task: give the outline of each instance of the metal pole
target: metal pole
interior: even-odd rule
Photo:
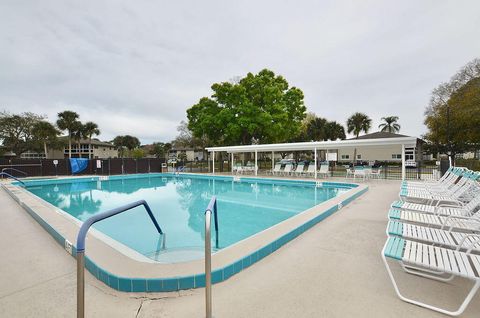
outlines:
[[[272,174],[273,176],[274,166],[274,151],[272,151],[272,156],[271,160],[272,164],[271,166]]]
[[[77,318],[84,318],[85,314],[84,310],[85,300],[84,277],[84,271],[85,265],[84,256],[84,252],[78,252],[77,250]]]
[[[215,151],[213,151],[212,154],[212,174],[215,174]]]
[[[231,156],[231,172],[233,176],[234,166],[234,155],[232,151]]]
[[[258,159],[257,150],[255,150],[255,176],[257,176],[257,172],[258,168],[257,163]]]
[[[314,148],[314,163],[315,167],[314,178],[317,179],[317,150],[318,149]]]
[[[405,159],[405,146],[406,145],[402,144],[402,148],[401,157],[402,165],[401,169],[402,173],[402,180],[405,180],[406,176]]]
[[[205,287],[206,285],[205,291],[206,313],[206,318],[212,318],[212,293],[211,288],[212,290],[211,281],[211,215],[212,211],[207,210],[205,214]]]

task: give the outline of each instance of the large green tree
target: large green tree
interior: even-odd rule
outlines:
[[[71,144],[72,146],[72,140],[74,133],[78,130],[79,124],[80,124],[78,120],[79,116],[76,112],[70,111],[67,111],[69,110],[58,113],[58,118],[56,123],[58,128],[63,131],[67,131],[68,135],[69,157],[70,159],[72,154],[72,149]]]
[[[271,143],[287,141],[295,138],[300,131],[301,122],[305,115],[306,108],[304,104],[304,96],[302,91],[295,87],[290,87],[287,81],[281,76],[277,76],[272,71],[265,69],[256,74],[249,73],[243,78],[234,83],[227,82],[212,84],[213,93],[211,97],[204,97],[196,104],[187,110],[188,126],[195,137],[208,140],[210,144],[225,145],[259,143]]]
[[[122,157],[124,157],[126,149],[131,150],[130,151],[139,147],[140,146],[140,142],[138,138],[130,135],[126,135],[124,136],[118,136],[114,138],[112,142],[117,149],[119,150],[121,158]]]
[[[395,133],[399,132],[401,127],[398,123],[399,116],[389,116],[387,117],[382,117],[381,119],[383,122],[377,127],[380,128],[382,132],[386,132]]]
[[[448,155],[454,164],[456,154],[480,149],[480,59],[476,59],[466,65],[447,82],[440,85],[432,91],[432,95],[430,103],[425,112],[425,123],[429,131],[424,135],[424,139],[428,141],[432,152],[439,152]]]
[[[89,121],[90,122],[86,122],[83,126],[83,133],[89,141],[89,158],[91,158],[93,157],[92,148],[92,138],[95,134],[96,136],[100,135],[100,131],[97,124],[93,122]]]
[[[5,111],[0,113],[0,141],[4,147],[17,155],[17,156],[26,151],[35,148],[35,142],[33,133],[33,129],[36,124],[44,119],[44,117],[30,112],[26,112],[19,114],[12,114]]]
[[[33,127],[32,132],[35,140],[36,140],[43,145],[43,149],[46,159],[48,159],[48,151],[47,146],[55,146],[59,143],[57,138],[60,133],[56,127],[50,123],[46,121],[38,121]]]

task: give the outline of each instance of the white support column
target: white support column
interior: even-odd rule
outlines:
[[[405,159],[405,146],[406,145],[402,144],[401,157],[402,165],[401,169],[402,173],[402,180],[405,180],[406,176]]]
[[[234,155],[232,151],[231,156],[231,172],[233,176],[234,168]]]
[[[258,157],[257,150],[255,150],[255,176],[257,176],[257,172],[258,168],[257,163]]]
[[[272,165],[272,169],[271,167],[272,171],[272,175],[273,175],[274,167],[274,151],[272,151],[272,159],[271,157]]]
[[[314,152],[314,163],[315,167],[314,178],[317,179],[317,150],[315,147]]]
[[[215,174],[215,151],[212,151],[212,173]]]

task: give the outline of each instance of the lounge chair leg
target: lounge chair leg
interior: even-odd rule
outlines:
[[[477,279],[475,283],[469,292],[467,296],[460,306],[456,311],[450,311],[430,305],[411,299],[405,297],[401,294],[391,270],[387,260],[385,256],[385,249],[387,245],[388,241],[387,242],[382,250],[382,255],[381,255],[390,278],[398,297],[402,300],[406,302],[426,308],[435,311],[445,314],[453,316],[457,316],[463,313],[475,294],[478,290],[480,286],[480,279]]]
[[[403,264],[403,262],[399,261],[400,265],[404,271],[410,274],[442,282],[447,282],[451,281],[455,277],[454,275],[450,275],[447,277],[442,277],[438,275],[446,274],[444,272],[434,271],[429,270],[424,268],[416,267],[417,266],[407,265]],[[430,274],[425,274],[428,273]]]

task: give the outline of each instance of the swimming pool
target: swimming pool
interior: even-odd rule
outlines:
[[[190,175],[142,175],[128,178],[115,177],[104,181],[99,178],[33,182],[27,183],[26,189],[37,196],[79,220],[84,221],[93,215],[131,202],[143,199],[149,204],[165,235],[159,236],[145,212],[140,207],[95,224],[94,228],[114,240],[155,261],[169,263],[186,261],[203,257],[204,241],[204,210],[213,195],[217,196],[219,234],[218,245],[213,236],[212,245],[216,251],[223,249],[271,227],[299,213],[348,191],[353,186],[338,184],[326,184],[320,187],[314,182],[297,182],[274,180],[244,179],[239,181],[229,178],[218,178]]]
[[[368,185],[347,183],[248,177],[242,176],[240,180],[229,176],[219,176],[192,174],[173,175],[156,173],[140,175],[70,177],[45,180],[25,180],[26,188],[17,182],[1,182],[0,186],[14,199],[72,256],[76,256],[75,242],[82,221],[96,213],[140,199],[146,199],[166,235],[162,237],[154,229],[145,211],[131,211],[102,222],[89,232],[84,266],[92,275],[113,289],[128,292],[165,292],[205,287],[203,240],[204,211],[213,193],[219,198],[219,245],[212,257],[212,284],[219,283],[260,261],[323,220],[338,211],[368,190]]]

